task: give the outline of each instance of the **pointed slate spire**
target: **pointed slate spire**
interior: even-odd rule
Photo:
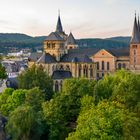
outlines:
[[[76,45],[76,41],[72,33],[70,31],[69,37],[68,35],[67,41],[66,41],[68,45]]]
[[[140,26],[139,15],[138,16],[138,30],[140,34]]]
[[[138,29],[138,25],[136,16],[136,12],[135,14],[135,18],[134,22],[133,31],[131,39],[131,43],[140,43],[140,37]]]
[[[56,28],[56,32],[60,32],[59,33],[63,32],[63,27],[62,27],[60,15],[60,10],[59,12],[58,19]]]

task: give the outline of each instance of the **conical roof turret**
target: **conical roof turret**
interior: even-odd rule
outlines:
[[[138,17],[138,29],[140,35],[140,26],[139,15]]]
[[[136,14],[135,15],[134,23],[133,30],[133,31],[131,39],[131,43],[135,43],[133,44],[137,43],[140,43],[140,36],[138,24]]]
[[[63,29],[61,21],[60,15],[59,13],[58,18],[56,29],[56,32],[62,33],[63,31]]]
[[[76,45],[76,41],[72,33],[70,31],[70,33],[67,39],[66,43],[69,45]]]

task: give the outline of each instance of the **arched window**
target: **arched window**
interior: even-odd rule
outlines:
[[[88,69],[87,65],[84,65],[83,72],[84,77],[88,77]]]
[[[121,67],[121,63],[118,63],[118,69],[121,69],[122,65]]]
[[[104,61],[102,61],[102,70],[104,70]]]
[[[78,67],[79,78],[80,76],[81,78],[81,69],[82,71],[81,63]]]
[[[50,48],[50,43],[47,43],[47,48]]]
[[[124,62],[123,64],[123,68],[125,69],[126,68],[126,64]]]
[[[100,69],[99,64],[99,62],[97,62],[97,70],[99,70]]]
[[[102,77],[104,77],[104,73],[102,73]]]
[[[55,92],[58,92],[59,90],[59,85],[57,80],[55,83]]]
[[[110,70],[110,64],[111,63],[107,62],[107,70]]]
[[[52,43],[52,47],[54,50],[55,46],[55,43]]]
[[[90,78],[94,77],[93,76],[93,69],[91,64],[90,66],[90,70],[89,68],[90,72]]]
[[[70,71],[70,69],[69,65],[66,65],[66,70],[69,71]]]
[[[60,65],[60,70],[64,70],[64,69],[63,65]]]

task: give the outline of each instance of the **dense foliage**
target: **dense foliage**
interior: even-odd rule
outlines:
[[[115,140],[120,140],[124,139],[129,140],[138,140],[140,137],[140,98],[140,75],[133,74],[133,73],[122,70],[113,75],[108,76],[101,80],[96,84],[94,88],[95,98],[94,102],[91,101],[91,97],[87,97],[87,100],[86,98],[82,100],[83,105],[81,107],[81,111],[78,117],[77,122],[78,124],[75,132],[69,134],[69,136],[66,140],[74,140],[72,139],[80,140],[95,139],[95,140],[99,139],[102,140],[106,139]],[[86,103],[87,101],[88,105]]]
[[[112,75],[105,76],[104,78],[97,82],[95,81],[90,81],[86,79],[68,79],[64,81],[62,91],[52,96],[50,100],[46,100],[42,89],[38,88],[33,88],[35,86],[31,86],[32,89],[20,89],[16,90],[10,89],[6,89],[0,96],[0,111],[4,115],[8,117],[8,122],[6,126],[7,133],[11,136],[13,140],[65,140],[108,140],[139,140],[140,136],[140,75],[135,74],[124,70],[121,70]]]
[[[93,139],[98,140],[138,140],[140,136],[139,129],[140,131],[140,118],[138,118],[136,113],[131,112],[123,106],[123,105],[116,102],[101,101],[97,106],[84,107],[80,113],[80,114],[78,117],[76,131],[72,133],[70,133],[68,138],[66,139],[69,140],[88,140]]]
[[[43,92],[46,99],[50,99],[53,94],[53,81],[43,69],[43,67],[42,66],[38,66],[38,67],[34,65],[31,68],[26,70],[26,71],[19,75],[18,79],[19,83],[19,88],[24,89],[30,89],[35,87],[39,87],[40,91],[41,89],[42,91]]]
[[[6,78],[7,76],[5,68],[3,67],[1,63],[2,57],[0,54],[0,80],[2,80]]]
[[[95,83],[95,81],[91,81],[84,79],[70,79],[72,80],[67,80],[64,82],[62,92],[58,95],[57,95],[52,99],[51,100],[44,103],[43,104],[43,110],[44,116],[50,128],[49,133],[50,131],[48,139],[51,140],[62,140],[67,136],[68,132],[72,131],[76,124],[76,120],[80,111],[81,102],[81,98],[85,95],[93,95],[93,91]]]

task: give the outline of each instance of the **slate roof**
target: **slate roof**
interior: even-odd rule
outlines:
[[[28,59],[30,61],[36,62],[42,55],[42,53],[31,53],[31,54]]]
[[[57,79],[65,79],[73,77],[72,76],[71,72],[70,71],[58,70],[56,71],[54,71],[52,75],[52,79],[56,80]]]
[[[140,25],[139,16],[138,19],[138,30],[140,33]]]
[[[16,77],[11,77],[13,78],[8,78],[6,82],[6,86],[9,88],[17,89],[18,87],[18,82]]]
[[[90,48],[79,48],[77,49],[73,49],[69,50],[68,54],[64,55],[61,60],[63,62],[76,62],[74,61],[79,62],[86,62],[88,63],[89,62],[90,64],[91,60],[92,59],[88,58],[94,55],[99,51],[102,49]],[[123,56],[129,56],[129,46],[128,48],[124,48],[112,49],[104,49],[110,53],[114,56],[118,57]]]
[[[86,55],[89,57],[93,55],[94,54],[99,51],[99,49],[91,48],[79,48],[75,49],[70,49],[68,52],[68,54],[64,55],[61,60],[63,62],[72,62],[74,58],[78,59],[75,61],[82,62],[83,62]]]
[[[121,48],[115,49],[105,49],[112,54],[112,55],[117,57],[124,56],[129,56],[129,47],[125,48]]]
[[[79,62],[79,59],[76,57],[75,56],[72,60],[73,63],[75,63]]]
[[[50,36],[46,36],[48,37],[44,40],[49,41],[64,41],[64,39],[58,34],[60,33],[54,32],[53,32],[48,35]]]
[[[44,52],[41,57],[37,60],[37,63],[55,63],[56,61],[56,60],[53,56],[49,54]]]
[[[93,61],[88,57],[90,56],[86,55],[85,55],[81,61],[81,62],[90,63]]]
[[[97,52],[101,50],[102,49],[90,48],[79,48],[75,49],[70,49],[68,52],[68,54],[66,54],[62,57],[60,61],[63,62],[86,62],[90,63],[92,59],[88,58],[96,54]],[[49,54],[35,53],[33,53],[29,58],[30,61],[32,61],[36,62],[37,60],[41,63],[50,63],[57,62],[54,57]],[[125,48],[111,49],[104,49],[107,51],[112,54],[112,55],[117,57],[124,56],[129,56],[129,47]]]
[[[133,29],[133,31],[131,39],[131,43],[140,43],[140,38],[139,25],[138,26],[136,15],[135,17]]]
[[[76,41],[72,33],[70,31],[70,33],[66,41],[66,44],[69,45],[75,45],[76,43]]]
[[[61,32],[59,33],[63,32],[63,29],[60,17],[60,16],[59,14],[58,19],[56,28],[56,32]]]

